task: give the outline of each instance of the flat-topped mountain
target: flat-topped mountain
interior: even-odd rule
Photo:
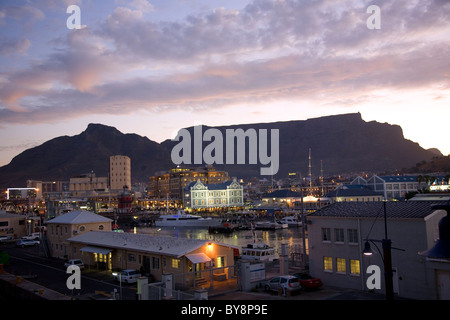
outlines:
[[[369,122],[364,121],[359,113],[355,113],[295,121],[250,124],[216,127],[225,135],[225,129],[268,129],[279,129],[279,170],[276,177],[284,177],[290,172],[299,172],[307,176],[308,168],[308,153],[311,148],[313,174],[320,175],[320,159],[325,174],[359,173],[363,171],[379,172],[412,167],[422,161],[427,161],[436,156],[436,150],[425,150],[418,144],[404,138],[401,126],[373,121]],[[113,127],[97,124],[89,124],[86,130],[75,136],[61,136],[48,141],[39,146],[27,150],[19,154],[7,165],[0,167],[0,187],[23,187],[28,179],[43,180],[67,180],[73,176],[93,171],[99,176],[107,176],[109,168],[109,157],[113,155],[128,155],[131,159],[132,182],[148,182],[148,178],[156,172],[174,167],[171,157],[171,150],[180,142],[168,140],[158,143],[136,134],[124,134]],[[231,176],[242,178],[260,175],[261,164],[251,165],[247,164],[231,165],[215,165],[215,167],[228,170]],[[203,149],[212,142],[203,141]],[[186,129],[193,134],[194,129],[191,127]],[[203,132],[209,128],[203,125]]]

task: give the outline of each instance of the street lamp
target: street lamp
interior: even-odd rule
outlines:
[[[400,250],[405,251],[404,249],[394,248],[392,247],[392,243],[390,239],[388,239],[387,226],[387,218],[386,201],[383,201],[384,216],[384,220],[385,238],[381,240],[367,239],[366,240],[363,252],[363,255],[370,256],[374,253],[371,249],[369,241],[372,242],[380,253],[384,266],[385,286],[386,300],[394,300],[393,280],[392,261],[392,257],[391,253],[392,249]],[[381,253],[378,247],[375,242],[381,242],[382,244],[383,253]]]

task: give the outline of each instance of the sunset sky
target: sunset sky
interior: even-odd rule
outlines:
[[[174,137],[179,128],[200,124],[214,126],[219,125],[298,120],[337,114],[360,112],[365,121],[386,122],[402,126],[405,138],[417,142],[424,148],[436,147],[445,155],[450,154],[450,0],[397,1],[257,0],[36,0],[0,0],[0,166],[9,163],[14,156],[25,150],[58,136],[80,134],[90,122],[114,126],[124,133],[136,133],[158,142]],[[68,17],[67,6],[77,4],[81,11],[81,29],[69,30],[66,25]],[[366,23],[371,14],[365,11],[372,4],[380,7],[381,29],[369,29]]]

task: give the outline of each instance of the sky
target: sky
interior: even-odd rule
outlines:
[[[0,166],[8,164],[14,156],[27,149],[59,136],[72,136],[83,132],[90,122],[113,126],[124,133],[136,133],[158,142],[175,137],[180,128],[201,124],[210,126],[309,119],[329,115],[360,112],[365,121],[385,122],[401,126],[406,139],[419,143],[424,148],[437,148],[445,155],[450,154],[449,124],[450,112],[450,0],[390,1],[365,0],[343,1],[316,0],[92,0],[0,0]],[[73,21],[73,11],[66,12],[69,5],[78,5],[81,28],[69,29],[67,21]],[[380,12],[366,10],[372,5],[378,6]],[[375,21],[379,23],[379,28],[371,27]]]

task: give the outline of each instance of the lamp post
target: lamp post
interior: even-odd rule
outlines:
[[[380,252],[383,261],[384,267],[385,286],[385,290],[386,300],[394,300],[393,280],[392,261],[392,257],[391,253],[392,249],[395,249],[404,251],[404,249],[392,248],[392,241],[388,238],[387,225],[387,218],[386,201],[383,201],[384,217],[384,227],[385,235],[384,239],[380,240],[366,239],[366,241],[363,253],[364,255],[369,256],[373,254],[372,250],[371,250],[369,241],[373,243],[376,247],[379,250],[375,243],[376,242],[381,242],[382,244],[383,253]]]

